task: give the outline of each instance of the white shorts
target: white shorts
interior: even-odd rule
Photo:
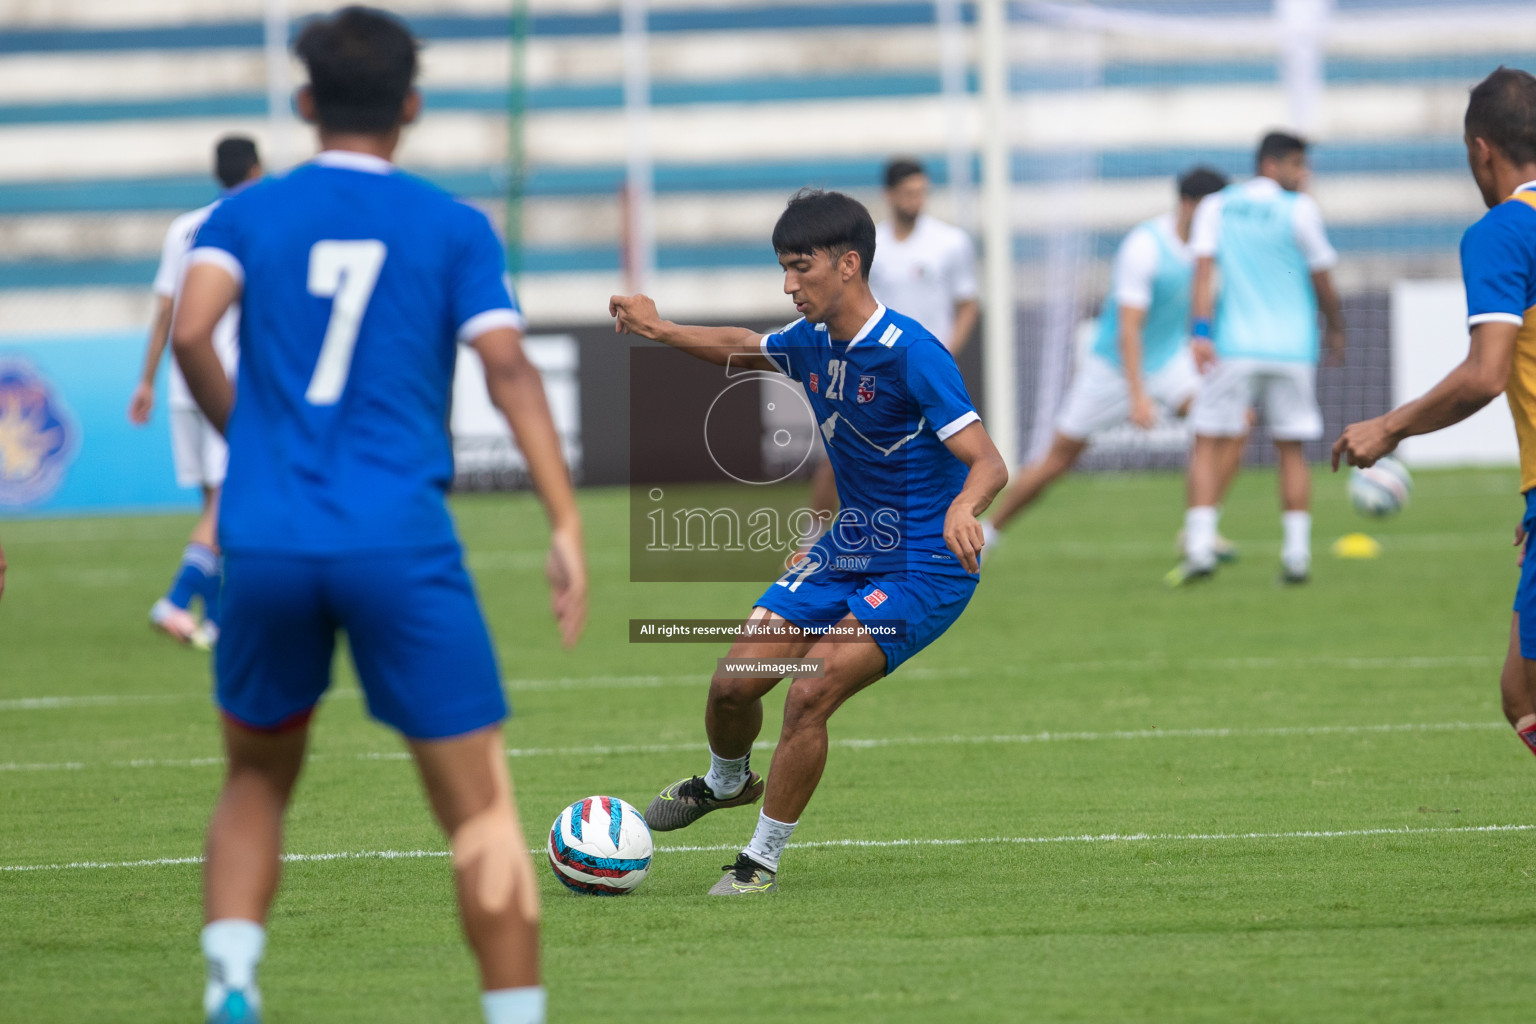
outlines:
[[[1315,368],[1312,364],[1244,359],[1220,360],[1207,375],[1200,388],[1189,417],[1191,428],[1196,435],[1211,437],[1240,437],[1248,432],[1247,412],[1251,408],[1257,408],[1273,439],[1279,441],[1312,441],[1323,437],[1324,423],[1316,398]]]
[[[1090,354],[1083,358],[1065,398],[1055,427],[1059,433],[1073,440],[1085,440],[1091,435],[1123,423],[1130,413],[1129,389],[1123,371],[1101,357]],[[1199,376],[1186,347],[1146,379],[1146,388],[1150,397],[1169,415],[1176,415],[1195,394],[1199,387]]]
[[[227,447],[224,439],[198,409],[171,408],[170,425],[173,455],[177,484],[182,487],[220,487],[224,481],[227,463]]]

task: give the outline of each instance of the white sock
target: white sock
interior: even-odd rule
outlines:
[[[247,989],[259,1007],[259,997],[255,990],[255,972],[264,952],[266,936],[264,927],[250,920],[231,918],[211,922],[201,931],[201,947],[208,964],[208,980],[205,992],[205,1011],[210,1014],[216,1011],[229,990]]]
[[[541,986],[524,987],[487,991],[482,994],[482,1007],[487,1024],[544,1024],[546,1017],[546,990]]]
[[[1287,566],[1303,569],[1309,567],[1311,555],[1310,539],[1312,518],[1309,512],[1301,511],[1287,511],[1282,514],[1283,534],[1284,538],[1281,559]]]
[[[991,520],[982,520],[981,524],[984,548],[995,546],[998,542],[1000,535],[997,529],[994,525]]]
[[[1210,569],[1215,563],[1215,544],[1219,511],[1213,506],[1189,507],[1186,512],[1185,529],[1186,560],[1193,568]]]
[[[751,841],[743,851],[752,859],[772,871],[777,872],[781,855],[798,823],[796,822],[786,823],[775,820],[760,812],[759,821]]]
[[[705,777],[706,783],[717,798],[726,799],[739,795],[748,780],[750,754],[737,759],[722,758],[711,750],[711,767]]]

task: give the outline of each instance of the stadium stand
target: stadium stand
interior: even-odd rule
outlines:
[[[94,329],[139,324],[161,234],[173,214],[207,201],[207,146],[223,130],[248,131],[264,141],[268,129],[259,0],[79,0],[61,14],[57,5],[8,5],[0,43],[0,322],[25,330],[56,328],[66,307],[72,324]],[[806,182],[846,189],[874,203],[877,167],[894,150],[929,158],[938,185],[935,212],[953,217],[955,203],[944,188],[947,129],[931,3],[842,1],[823,4],[658,0],[651,13],[659,291],[686,315],[775,315],[777,282],[764,231],[787,193]],[[1091,214],[1090,254],[1102,289],[1102,263],[1122,231],[1165,203],[1169,176],[1197,159],[1243,174],[1258,132],[1286,119],[1275,54],[1152,39],[1106,38],[1098,58],[1102,79],[1086,90],[1057,65],[1077,35],[1042,23],[1014,42],[1016,218],[1023,300],[1036,299],[1045,277],[1026,272],[1043,255],[1063,178],[1061,147],[1091,154],[1092,171],[1081,206]],[[1467,86],[1499,62],[1536,65],[1536,25],[1525,22],[1498,33],[1449,34],[1430,51],[1384,42],[1328,52],[1326,118],[1316,153],[1316,193],[1344,258],[1340,277],[1346,293],[1381,289],[1398,276],[1453,273],[1456,239],[1480,208],[1462,168],[1458,123]],[[523,271],[527,306],[535,320],[574,323],[602,318],[601,298],[620,285],[620,199],[625,155],[616,3],[533,1],[529,28]],[[427,39],[424,86],[431,116],[410,136],[402,162],[503,215],[511,43],[505,3],[486,0],[390,3]],[[1212,5],[1166,2],[1114,5],[1126,10],[1189,13]],[[1268,11],[1268,3],[1221,4],[1222,13]],[[1339,0],[1341,12],[1372,8],[1375,0]],[[963,130],[974,139],[980,120],[972,109]],[[326,5],[292,2],[295,17]]]

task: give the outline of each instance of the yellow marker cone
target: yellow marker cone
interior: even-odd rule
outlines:
[[[1373,538],[1363,533],[1351,533],[1341,537],[1333,543],[1331,549],[1334,556],[1343,559],[1371,559],[1379,557],[1381,550],[1381,544]]]

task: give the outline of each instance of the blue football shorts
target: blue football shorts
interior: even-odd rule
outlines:
[[[833,626],[851,613],[867,629],[886,655],[886,676],[941,636],[959,618],[975,592],[980,576],[931,572],[856,573],[829,567],[806,574],[797,565],[767,589],[754,604],[777,614],[802,629],[815,631]],[[807,556],[814,559],[820,554],[824,565],[828,556],[821,541]]]
[[[1526,508],[1523,524],[1527,536],[1524,559],[1513,609],[1518,617],[1518,631],[1522,658],[1536,661],[1536,552],[1532,548],[1532,534],[1536,527],[1536,489],[1525,492]]]
[[[224,557],[223,622],[215,656],[217,705],[239,724],[260,731],[278,730],[306,719],[330,684],[331,664],[338,631],[344,630],[370,715],[412,739],[438,739],[464,734],[499,722],[508,714],[493,646],[458,544],[421,549],[403,549],[320,557],[268,552],[226,552]]]

